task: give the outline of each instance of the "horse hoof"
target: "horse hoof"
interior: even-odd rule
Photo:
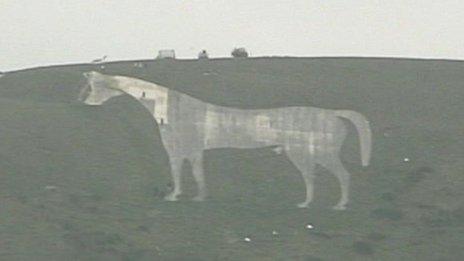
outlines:
[[[177,196],[171,195],[169,195],[164,198],[165,201],[169,201],[173,202],[174,201],[178,201]]]
[[[346,210],[346,206],[342,205],[337,205],[332,208],[334,210]]]

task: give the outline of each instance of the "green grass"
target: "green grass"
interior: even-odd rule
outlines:
[[[333,176],[322,168],[318,169],[315,200],[310,209],[297,209],[294,205],[303,199],[304,189],[300,175],[286,158],[274,155],[266,149],[252,150],[208,150],[206,157],[206,176],[213,197],[205,203],[194,203],[185,198],[180,202],[165,202],[161,200],[170,179],[166,153],[161,145],[157,127],[143,107],[129,97],[119,97],[100,107],[85,106],[76,102],[79,89],[85,82],[81,72],[98,69],[97,65],[77,65],[39,68],[7,73],[0,81],[0,260],[339,260],[458,260],[463,253],[464,211],[464,140],[464,104],[461,100],[464,95],[464,63],[456,61],[348,58],[258,58],[242,59],[146,61],[147,68],[134,68],[131,62],[106,63],[105,73],[137,77],[173,88],[212,103],[247,108],[305,105],[333,109],[349,109],[361,112],[370,119],[374,134],[372,166],[360,168],[359,148],[355,128],[347,123],[350,133],[340,155],[353,176],[349,211],[339,212],[329,210],[339,197],[338,184]],[[186,197],[195,194],[192,177],[185,178]],[[309,223],[314,224],[314,231],[304,228]],[[244,237],[250,237],[252,242],[243,242]],[[406,156],[411,162],[402,162]]]

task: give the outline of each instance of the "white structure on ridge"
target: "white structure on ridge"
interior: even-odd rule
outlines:
[[[158,54],[157,59],[174,59],[176,58],[175,53],[175,51],[171,49],[167,49],[165,50],[159,50]]]

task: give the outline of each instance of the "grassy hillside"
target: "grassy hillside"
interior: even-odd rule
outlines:
[[[31,69],[7,73],[0,82],[0,260],[242,260],[368,260],[455,260],[463,254],[464,210],[464,102],[464,62],[454,61],[359,58],[257,58],[253,59],[180,60],[144,61],[146,68],[135,68],[132,61],[106,63],[103,71],[99,65],[84,64]],[[206,154],[206,174],[212,197],[208,202],[194,203],[187,200],[174,203],[161,200],[170,179],[166,155],[161,145],[157,127],[143,107],[129,97],[117,98],[100,107],[89,107],[75,102],[79,89],[85,82],[81,72],[98,69],[106,73],[141,78],[184,92],[211,103],[246,108],[264,108],[295,105],[315,106],[330,109],[349,109],[361,112],[370,119],[374,134],[373,158],[370,167],[361,169],[356,131],[347,121],[350,133],[342,151],[342,159],[353,175],[350,210],[343,212],[329,210],[339,197],[338,185],[334,177],[322,168],[318,169],[315,201],[311,209],[296,209],[295,204],[304,198],[304,190],[299,173],[285,157],[277,156],[265,149],[251,150],[212,150]],[[192,178],[186,178],[187,195],[193,195]],[[305,229],[310,222],[316,229]],[[242,241],[249,236],[252,242]]]

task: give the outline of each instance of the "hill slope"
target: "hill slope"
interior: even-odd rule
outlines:
[[[100,107],[89,107],[76,103],[77,92],[86,83],[81,72],[101,69],[99,65],[89,64],[38,68],[8,73],[0,79],[0,193],[1,197],[0,232],[3,236],[0,245],[0,260],[59,260],[72,258],[84,260],[151,260],[155,257],[161,260],[332,260],[341,258],[390,260],[395,259],[435,260],[460,256],[464,221],[463,173],[464,139],[464,103],[460,101],[464,94],[464,63],[455,61],[431,61],[399,59],[333,58],[258,58],[254,59],[181,60],[143,61],[146,68],[135,68],[132,61],[105,63],[104,73],[141,78],[184,92],[211,103],[246,108],[262,108],[295,105],[313,106],[331,109],[349,109],[361,112],[370,119],[374,133],[373,161],[369,168],[361,169],[356,133],[352,125],[341,156],[353,175],[350,211],[333,213],[328,207],[338,199],[338,185],[333,177],[323,169],[318,169],[316,199],[311,209],[298,210],[293,205],[302,199],[304,190],[298,173],[285,157],[277,157],[267,150],[216,150],[207,152],[207,183],[211,187],[213,200],[198,204],[187,201],[171,203],[160,200],[169,181],[167,158],[161,145],[156,125],[144,108],[128,97],[118,98]],[[307,222],[314,224],[315,230],[304,229]],[[187,194],[193,194],[190,177]],[[252,243],[243,242],[243,237],[251,237]],[[271,235],[274,229],[280,235]]]

